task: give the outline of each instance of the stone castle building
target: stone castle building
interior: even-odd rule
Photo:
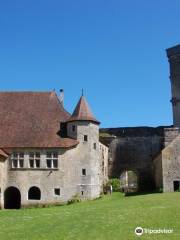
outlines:
[[[155,128],[149,127],[123,128],[116,128],[100,129],[100,142],[99,139],[99,121],[96,120],[91,111],[84,96],[81,97],[72,115],[65,110],[63,104],[63,91],[61,91],[61,98],[59,99],[54,91],[41,93],[35,92],[0,92],[0,204],[1,208],[19,208],[23,206],[37,204],[49,204],[66,202],[77,195],[84,199],[93,199],[98,197],[103,189],[103,184],[110,178],[115,177],[120,178],[127,171],[133,171],[136,175],[138,180],[139,190],[152,190],[156,188],[161,188],[166,192],[170,192],[180,190],[180,135],[179,131],[180,125],[180,45],[173,47],[166,50],[170,65],[170,75],[172,94],[173,122],[172,126],[163,126]]]
[[[71,115],[63,108],[63,91],[61,91],[61,98],[59,99],[54,91],[52,92],[1,92],[0,95],[0,204],[1,208],[19,208],[23,206],[37,204],[49,204],[66,202],[71,199],[76,195],[83,199],[93,199],[99,197],[102,190],[103,184],[107,180],[108,174],[108,148],[99,142],[99,121],[95,119],[84,96],[81,97],[72,115]]]
[[[167,49],[167,54],[170,65],[170,76],[172,95],[171,101],[173,110],[173,126],[157,127],[158,128],[147,127],[115,128],[101,129],[100,131],[101,141],[105,143],[109,148],[109,177],[121,177],[125,171],[132,171],[137,174],[139,185],[139,190],[153,190],[156,188],[171,192],[173,191],[180,190],[180,136],[179,132],[180,124],[180,45]]]

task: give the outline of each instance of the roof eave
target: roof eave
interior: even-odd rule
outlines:
[[[96,123],[96,124],[100,125],[102,123],[95,119],[94,120],[92,119],[68,119],[70,120],[66,121],[67,123],[70,122],[83,122],[83,121]]]

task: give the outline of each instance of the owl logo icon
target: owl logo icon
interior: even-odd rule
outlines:
[[[141,236],[143,233],[143,228],[142,227],[138,227],[135,229],[135,233],[137,236]]]

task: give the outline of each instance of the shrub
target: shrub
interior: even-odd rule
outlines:
[[[161,188],[158,188],[156,189],[158,193],[163,193],[163,188],[159,187]]]
[[[109,180],[105,186],[104,187],[105,192],[109,192],[108,191],[110,187],[110,184],[111,186],[112,184],[113,192],[120,192],[120,180],[117,178],[111,178],[113,179],[109,179]]]
[[[81,202],[81,200],[78,194],[76,194],[71,198],[73,199],[68,200],[68,203],[66,204],[71,204]]]
[[[21,208],[23,209],[27,209],[42,208],[48,208],[58,206],[62,206],[66,204],[67,203],[61,202],[56,202],[52,203],[38,203],[25,205],[21,205]]]
[[[176,189],[178,190],[175,190],[175,192],[180,192],[180,189]]]

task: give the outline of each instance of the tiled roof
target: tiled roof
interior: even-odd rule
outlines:
[[[0,92],[0,148],[25,147],[65,147],[63,148],[75,146],[79,143],[76,140],[68,138],[63,138],[58,135],[58,131],[60,130],[60,122],[64,122],[71,117],[69,113],[65,111],[58,98],[55,92]]]
[[[2,149],[0,149],[0,157],[2,157],[6,159],[8,156],[8,154]]]
[[[97,120],[96,119],[93,114],[84,96],[81,96],[81,97],[72,115],[68,120],[68,122],[75,121],[91,121],[97,123],[97,124],[101,123]]]

